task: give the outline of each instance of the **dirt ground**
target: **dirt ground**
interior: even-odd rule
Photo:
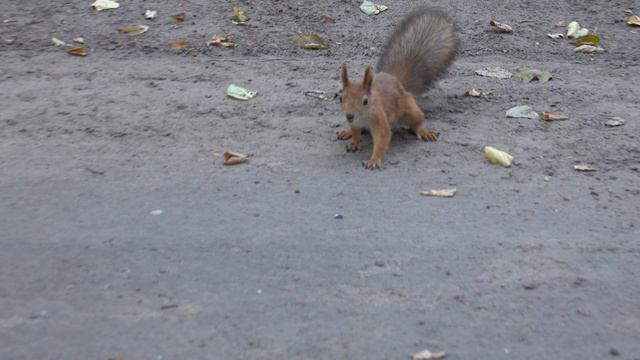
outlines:
[[[419,103],[428,116],[427,126],[441,132],[440,141],[425,143],[399,129],[380,171],[367,171],[359,163],[370,155],[371,141],[366,136],[362,152],[350,154],[334,134],[344,123],[338,104],[302,95],[307,90],[337,91],[339,65],[348,63],[355,78],[374,63],[386,35],[418,1],[385,1],[390,10],[371,18],[358,11],[359,1],[237,1],[252,19],[245,27],[231,24],[229,2],[205,0],[122,0],[120,9],[96,13],[88,1],[2,1],[0,24],[0,359],[8,359],[175,359],[405,359],[422,349],[447,351],[449,359],[640,359],[640,144],[640,46],[640,29],[625,25],[623,9],[640,10],[639,1],[433,1],[429,3],[448,12],[459,25],[462,50],[449,72]],[[605,54],[574,54],[570,42],[546,38],[559,20],[577,20],[600,35]],[[479,77],[473,71],[489,66],[543,68],[555,74],[553,80],[545,84]],[[505,109],[523,104],[571,116],[563,122],[504,118]],[[68,41],[83,36],[89,48],[88,57],[72,57],[50,43],[53,36]],[[516,160],[509,169],[487,164],[481,151],[486,144],[510,152]],[[328,40],[329,50],[312,51],[296,48],[296,34],[317,32]],[[224,97],[230,82],[258,91],[258,97],[244,103]],[[249,164],[222,167],[220,154],[227,149],[252,154]],[[230,34],[239,45],[236,49],[211,48],[205,43],[212,34]],[[459,193],[450,199],[420,197],[419,191],[455,186]],[[117,28],[140,23],[150,25],[150,31],[134,37],[117,34]],[[492,18],[513,25],[515,34],[492,34],[487,25]],[[462,96],[471,87],[495,93],[486,100]],[[627,119],[625,126],[607,129],[602,123],[615,115]],[[185,38],[192,42],[185,51],[170,52],[169,44]],[[572,168],[581,162],[596,166],[597,172],[579,173]],[[146,8],[159,11],[155,21],[142,17]],[[178,24],[168,16],[185,11],[187,20]],[[321,15],[333,15],[335,23],[323,23]]]

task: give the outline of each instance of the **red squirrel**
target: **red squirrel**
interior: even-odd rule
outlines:
[[[414,96],[421,94],[446,70],[453,60],[459,46],[455,25],[443,13],[426,8],[419,8],[406,17],[387,40],[377,64],[375,74],[370,67],[366,69],[362,82],[352,82],[349,78],[346,65],[342,65],[341,74],[342,89],[339,94],[339,99],[350,128],[337,132],[338,139],[352,139],[346,150],[351,153],[360,149],[362,129],[368,129],[371,133],[373,141],[373,152],[371,158],[363,163],[364,168],[378,169],[390,144],[392,135],[391,126],[395,124],[408,127],[410,132],[427,141],[436,141],[440,133],[423,129],[424,113],[417,104]]]

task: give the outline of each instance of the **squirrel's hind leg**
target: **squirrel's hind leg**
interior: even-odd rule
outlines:
[[[401,116],[400,115],[399,123],[409,127],[409,131],[420,139],[427,141],[436,141],[439,135],[438,131],[431,131],[427,130],[423,127],[424,121],[424,114],[423,112],[416,103],[414,97],[410,95],[401,99],[400,108],[404,110]]]

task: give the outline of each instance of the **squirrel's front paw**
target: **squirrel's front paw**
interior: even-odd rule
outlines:
[[[338,132],[336,132],[338,140],[346,140],[352,137],[352,133],[351,129],[345,129]]]
[[[346,145],[346,148],[347,152],[354,152],[359,150],[360,149],[360,145],[359,141],[358,143],[352,141]]]
[[[364,167],[371,170],[380,168],[381,163],[381,159],[373,159],[373,158],[367,161],[363,161],[362,164]]]

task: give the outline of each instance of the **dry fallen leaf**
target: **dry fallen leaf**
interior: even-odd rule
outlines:
[[[542,120],[547,121],[552,121],[567,120],[570,118],[569,117],[562,115],[555,114],[547,112],[542,112]]]
[[[334,93],[333,96],[327,95],[327,91],[315,90],[308,90],[310,91],[305,91],[303,95],[313,97],[326,101],[333,101],[336,97],[340,96],[336,93]]]
[[[597,170],[597,168],[587,164],[580,164],[578,165],[574,165],[574,169],[578,171],[585,172],[592,172]]]
[[[589,53],[600,53],[605,51],[602,47],[589,45],[581,45],[573,49],[574,52]]]
[[[172,19],[178,22],[183,22],[185,20],[186,14],[183,12],[182,12],[171,16]]]
[[[513,30],[511,26],[507,24],[501,23],[494,20],[491,20],[489,25],[494,32],[501,33],[511,33]]]
[[[585,36],[589,33],[588,29],[584,28],[576,21],[571,21],[567,26],[567,37],[572,38],[579,38]]]
[[[213,35],[210,39],[207,44],[210,46],[232,47],[236,47],[237,45],[238,44],[232,42],[229,37],[226,37],[217,35]]]
[[[600,43],[600,39],[598,35],[593,34],[589,34],[589,35],[584,36],[577,39],[574,43],[574,45],[578,46],[583,45],[589,45],[596,46]]]
[[[257,92],[248,90],[248,89],[238,86],[234,84],[230,84],[227,89],[226,91],[226,95],[232,98],[245,101],[250,99],[256,96]]]
[[[618,117],[612,117],[611,119],[607,120],[604,124],[605,126],[610,127],[616,127],[624,125],[626,121],[624,118]]]
[[[14,37],[2,37],[2,42],[7,45],[9,45],[13,44],[16,40],[16,38]]]
[[[544,83],[552,79],[552,74],[548,71],[529,68],[520,68],[515,75],[523,81],[526,82],[530,82],[537,79],[540,83]]]
[[[488,161],[493,164],[498,164],[505,167],[510,167],[513,159],[513,156],[503,151],[494,148],[489,146],[485,146],[484,150],[485,156]]]
[[[363,0],[363,1],[359,8],[361,11],[367,15],[376,15],[382,12],[387,10],[388,8],[387,6],[379,4],[376,4],[368,0]]]
[[[68,52],[70,55],[81,56],[87,56],[86,47],[84,44],[81,44],[80,46],[69,49]]]
[[[224,161],[224,165],[234,165],[246,162],[249,160],[248,156],[240,153],[227,151],[223,153]]]
[[[149,30],[149,26],[140,24],[138,25],[128,26],[119,28],[118,31],[123,34],[130,35],[128,36],[133,36],[141,34]]]
[[[233,23],[238,25],[243,24],[250,20],[250,17],[247,16],[244,11],[239,8],[234,6],[233,8],[234,16],[232,21]]]
[[[627,20],[627,24],[631,26],[640,26],[640,17],[637,15],[630,15]]]
[[[120,6],[119,3],[113,0],[97,0],[91,5],[95,10],[100,11],[114,9],[118,8]]]
[[[175,52],[178,51],[185,49],[186,47],[190,45],[190,41],[188,40],[182,39],[184,40],[178,40],[171,44],[170,49],[170,50]]]
[[[81,37],[80,37],[73,39],[73,41],[78,43],[83,44],[85,43],[85,39]]]
[[[539,117],[538,113],[533,110],[531,106],[525,105],[513,107],[506,111],[505,116],[511,118],[523,118],[536,119]]]
[[[547,36],[552,39],[559,39],[564,38],[564,34],[560,33],[548,33]]]
[[[433,360],[445,358],[447,354],[444,352],[432,352],[426,349],[425,350],[412,354],[412,360]]]
[[[625,15],[629,16],[633,15],[633,10],[631,9],[625,9],[624,11]]]
[[[323,49],[328,48],[323,38],[317,34],[311,33],[312,34],[299,36],[298,40],[298,44],[301,48],[306,49]]]
[[[446,198],[452,197],[456,194],[457,190],[456,188],[449,188],[447,189],[443,189],[426,191],[420,192],[420,195],[426,196],[437,197],[448,197]]]
[[[53,37],[54,38],[51,38],[52,43],[56,46],[63,46],[67,44],[63,41],[57,38]]]

